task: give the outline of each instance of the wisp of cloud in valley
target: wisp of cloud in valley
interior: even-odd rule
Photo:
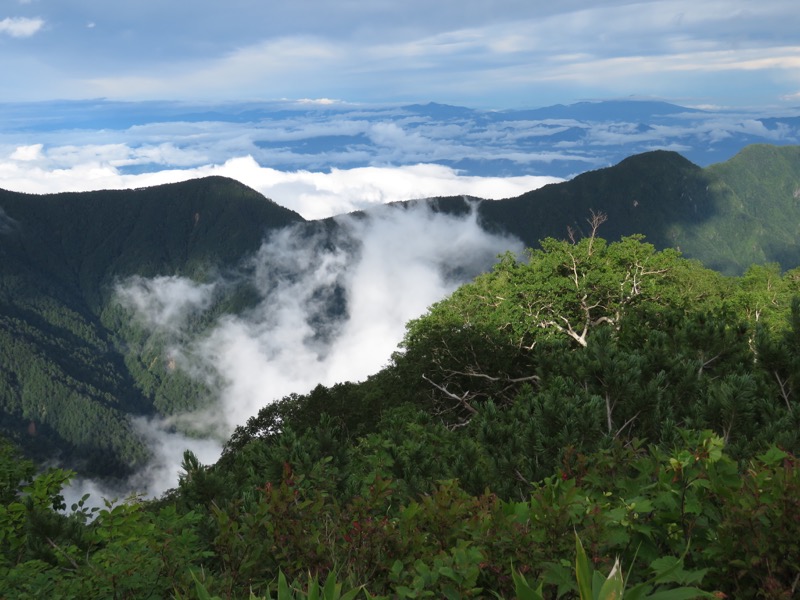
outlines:
[[[136,424],[153,453],[149,466],[128,481],[126,492],[140,492],[153,497],[176,485],[184,450],[191,449],[203,463],[214,462],[231,431],[264,406],[291,393],[306,393],[317,385],[362,380],[385,365],[402,338],[405,324],[469,279],[491,267],[501,253],[523,251],[519,241],[481,229],[475,209],[462,216],[433,211],[427,203],[411,203],[318,223],[314,230],[296,227],[283,229],[271,235],[241,269],[259,297],[252,307],[238,314],[224,314],[199,336],[187,336],[187,323],[214,303],[214,297],[227,286],[243,284],[226,280],[202,285],[179,277],[133,278],[118,287],[118,298],[141,323],[169,338],[166,360],[209,385],[215,394],[209,407],[200,411],[159,419],[141,420]],[[84,480],[74,483],[70,498],[90,489],[99,495],[122,494],[122,490],[110,491]],[[208,437],[197,437],[202,430]]]

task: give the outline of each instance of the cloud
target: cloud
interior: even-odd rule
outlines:
[[[34,144],[30,145],[17,147],[10,156],[10,159],[16,161],[28,162],[38,160],[42,158],[42,154],[43,144]]]
[[[406,323],[474,276],[488,269],[503,251],[522,252],[520,241],[484,231],[478,224],[476,211],[460,216],[432,212],[425,203],[376,209],[361,217],[339,216],[336,228],[302,229],[290,228],[274,232],[241,268],[260,298],[254,308],[241,314],[222,316],[205,331],[189,338],[185,326],[188,315],[208,307],[214,288],[177,277],[134,278],[117,288],[118,299],[146,326],[155,332],[182,332],[166,352],[188,374],[214,384],[217,401],[209,410],[162,419],[136,419],[134,424],[151,450],[152,462],[122,486],[113,487],[87,480],[78,480],[65,492],[70,504],[88,491],[98,497],[123,497],[134,491],[153,497],[176,485],[184,450],[191,449],[205,465],[215,461],[232,430],[267,405],[291,393],[306,393],[317,385],[361,380],[383,368],[402,338]],[[187,429],[214,432],[202,440],[180,432]],[[215,286],[225,286],[230,282],[218,281]]]
[[[227,94],[221,94],[219,90],[235,88],[239,90],[238,96],[253,97],[265,96],[275,89],[286,91],[286,82],[297,82],[297,73],[314,73],[327,79],[332,76],[324,74],[327,69],[335,69],[342,61],[342,49],[326,40],[303,35],[274,38],[243,47],[238,47],[222,56],[173,63],[158,70],[149,69],[124,75],[112,74],[87,78],[81,82],[85,90],[84,95],[112,98],[162,99],[174,97],[177,88],[190,95],[231,99]],[[305,91],[309,94],[294,93],[290,96],[312,96],[316,86],[306,84],[293,87],[295,92]]]
[[[325,98],[311,99],[307,98],[303,98],[296,101],[301,104],[320,105],[333,105],[342,103],[342,101],[340,100]]]
[[[291,229],[279,231],[268,239],[253,260],[253,283],[262,295],[258,307],[242,316],[224,318],[212,332],[186,351],[187,360],[200,360],[199,372],[215,371],[223,384],[220,399],[213,421],[231,428],[255,414],[261,407],[293,392],[304,393],[320,383],[330,385],[337,382],[363,379],[383,367],[402,337],[406,323],[468,279],[488,268],[502,251],[522,251],[519,241],[486,233],[478,226],[476,213],[463,217],[434,213],[423,204],[405,208],[397,207],[370,212],[366,218],[338,217],[339,227],[333,238],[323,231],[310,238]]]
[[[44,25],[44,20],[37,18],[13,17],[8,17],[0,20],[0,32],[15,38],[25,38],[33,36],[41,30]]]
[[[574,99],[576,93],[586,96],[621,85],[639,94],[661,93],[666,84],[683,93],[692,89],[694,71],[727,72],[733,69],[763,72],[794,70],[794,36],[787,24],[794,9],[782,1],[755,7],[752,3],[712,0],[701,5],[684,0],[654,2],[572,3],[560,8],[503,4],[490,11],[478,6],[446,12],[443,7],[419,9],[424,18],[409,15],[416,9],[406,3],[400,12],[383,7],[360,13],[357,27],[327,7],[315,4],[301,24],[293,10],[273,10],[266,22],[260,33],[238,15],[219,15],[213,23],[210,8],[183,20],[180,31],[159,41],[159,57],[130,52],[122,37],[108,39],[109,52],[120,52],[119,60],[108,62],[104,69],[76,68],[65,97],[88,96],[147,99],[200,97],[221,99],[269,97],[330,98],[388,101],[425,96],[448,100],[478,100],[483,104],[530,98],[534,88],[538,98],[559,91]],[[192,28],[203,24],[204,44],[177,42],[191,38]],[[597,75],[608,71],[608,81]],[[253,16],[253,6],[244,13]]]
[[[135,276],[116,286],[116,297],[122,305],[130,310],[149,328],[175,333],[183,329],[190,317],[209,308],[213,300],[215,284],[199,284],[184,278],[173,276],[162,276],[150,279]]]
[[[95,507],[106,508],[103,499],[110,501],[123,501],[133,497],[154,498],[177,486],[185,451],[189,450],[197,457],[201,464],[213,464],[219,458],[221,451],[220,440],[213,438],[201,438],[189,436],[175,430],[174,424],[165,419],[140,417],[133,419],[132,424],[150,451],[150,459],[144,467],[125,481],[98,480],[81,477],[75,478],[61,490],[68,509],[83,498],[86,493],[90,495],[85,504],[87,508]]]
[[[227,161],[224,166],[207,169],[208,174],[221,174],[233,177],[260,191],[280,204],[294,210],[311,220],[364,209],[374,205],[428,197],[462,195],[493,199],[516,196],[560,179],[550,177],[528,176],[500,178],[496,177],[473,177],[460,175],[452,168],[430,164],[424,164],[390,168],[368,167],[349,169],[332,169],[329,173],[295,172],[282,172],[260,167],[250,158]]]
[[[250,156],[229,159],[218,165],[211,164],[185,169],[168,169],[149,171],[139,174],[124,174],[121,169],[133,165],[169,165],[192,164],[205,158],[203,151],[166,144],[131,148],[123,144],[111,144],[44,148],[41,144],[18,146],[9,153],[9,162],[0,161],[0,188],[31,193],[43,193],[144,187],[211,175],[221,175],[236,179],[309,219],[317,219],[362,209],[372,205],[434,196],[465,195],[493,199],[515,196],[561,179],[543,176],[481,177],[462,175],[452,168],[434,164],[420,164],[395,167],[364,167],[349,169],[331,169],[327,172],[297,171],[282,171],[261,166]],[[519,160],[532,159],[520,155]]]
[[[254,3],[241,0],[217,7],[209,2],[186,11],[186,3],[138,2],[136,11],[101,5],[65,8],[56,3],[38,6],[48,12],[42,17],[5,19],[7,32],[28,33],[36,22],[58,23],[39,47],[3,52],[0,68],[14,75],[14,87],[5,92],[26,99],[105,97],[135,99],[341,98],[348,100],[387,102],[426,99],[493,106],[605,96],[611,93],[661,94],[671,88],[673,95],[695,96],[699,103],[728,103],[719,83],[692,76],[697,69],[728,74],[733,69],[748,79],[738,87],[751,89],[755,80],[763,86],[747,94],[772,101],[794,89],[772,76],[777,72],[792,79],[796,41],[796,6],[789,0],[755,3],[742,0],[648,0],[593,3],[583,0],[547,4],[509,0],[494,3],[442,1],[433,5],[419,1],[337,5],[315,0],[296,6]],[[87,37],[87,24],[99,24]],[[596,75],[608,68],[609,80]],[[726,94],[741,104],[737,94]]]

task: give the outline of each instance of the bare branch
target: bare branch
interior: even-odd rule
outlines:
[[[535,375],[515,378],[505,377],[497,377],[488,375],[488,374],[476,372],[466,372],[451,370],[448,374],[459,375],[470,377],[482,378],[493,382],[497,382],[501,381],[511,383],[520,383],[530,381],[539,381],[539,377]]]
[[[618,430],[614,435],[614,439],[618,439],[616,438],[621,434],[623,430],[635,421],[638,417],[640,413],[638,411],[634,416],[627,420]]]
[[[567,230],[568,238],[573,245],[577,244],[576,236],[576,232],[571,226],[567,226]]]
[[[80,569],[80,567],[74,559],[70,556],[59,546],[49,537],[45,537],[46,540],[50,546],[60,554],[73,566],[76,571]]]
[[[446,395],[448,397],[456,401],[473,415],[477,415],[478,411],[466,400],[470,392],[465,392],[462,397],[451,392],[444,387],[434,382],[425,375],[423,373],[422,378]]]
[[[702,362],[699,368],[698,373],[699,378],[703,373],[704,369],[722,356],[723,352],[720,352],[708,360],[704,362]]]
[[[587,221],[591,228],[590,241],[589,240],[588,255],[592,255],[593,244],[600,226],[608,220],[607,214],[600,211],[596,212],[594,209],[590,209],[591,217]]]
[[[791,382],[787,379],[782,379],[776,369],[773,374],[779,386],[781,394],[784,400],[787,407],[787,410],[791,411],[790,397],[792,392],[791,387]]]

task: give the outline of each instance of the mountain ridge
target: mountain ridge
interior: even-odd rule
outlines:
[[[57,447],[67,462],[101,474],[120,474],[145,459],[129,416],[185,410],[203,402],[204,388],[168,366],[163,357],[167,341],[131,320],[130,314],[112,300],[116,283],[129,277],[186,276],[197,282],[209,281],[222,271],[240,269],[242,260],[256,252],[268,234],[292,228],[299,241],[322,235],[321,247],[334,247],[344,235],[338,218],[310,222],[235,180],[213,177],[132,190],[34,195],[0,191],[0,426],[30,453],[44,459]],[[677,247],[687,256],[728,274],[741,273],[752,264],[779,262],[787,269],[800,264],[800,247],[796,242],[800,217],[800,147],[753,146],[730,161],[702,169],[676,152],[658,150],[632,156],[611,167],[586,172],[567,182],[549,185],[518,197],[495,201],[477,201],[477,219],[484,229],[513,235],[534,248],[542,238],[590,234],[586,221],[593,210],[607,215],[599,234],[611,239],[639,233],[658,248]],[[251,304],[254,292],[237,283],[215,300],[214,316],[243,309]],[[473,201],[455,197],[410,201],[401,205],[426,204],[434,211],[467,214]],[[344,297],[336,292],[335,310],[347,310]],[[370,213],[393,210],[383,205]],[[33,425],[38,435],[25,433]]]

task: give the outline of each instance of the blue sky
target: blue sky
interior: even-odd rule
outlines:
[[[428,1],[300,0],[284,2],[257,0],[140,0],[133,2],[86,0],[5,0],[0,5],[0,67],[5,77],[0,102],[90,98],[209,101],[326,98],[357,102],[437,101],[486,108],[530,107],[586,99],[634,96],[664,98],[687,105],[758,106],[800,103],[800,15],[796,0],[676,0],[632,1],[448,0]]]

